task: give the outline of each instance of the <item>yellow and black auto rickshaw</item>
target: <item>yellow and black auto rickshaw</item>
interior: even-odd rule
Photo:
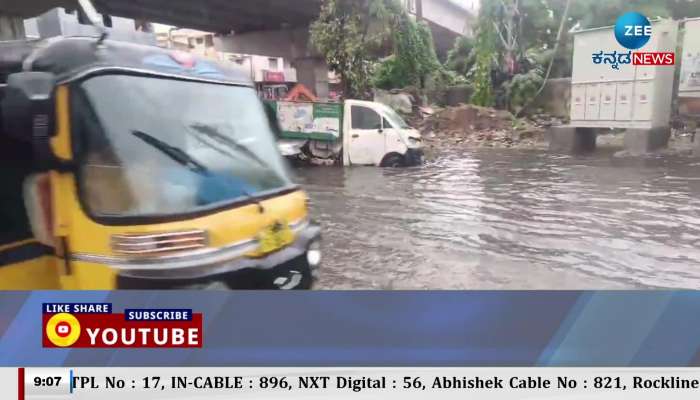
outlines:
[[[306,194],[291,181],[274,142],[273,126],[247,77],[215,63],[165,49],[92,38],[57,38],[45,41],[0,42],[0,289],[105,289],[224,288],[310,288],[320,262],[319,229],[309,221]]]

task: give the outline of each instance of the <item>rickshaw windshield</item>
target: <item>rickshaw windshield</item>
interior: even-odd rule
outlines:
[[[253,198],[292,187],[284,162],[279,154],[265,112],[253,88],[129,75],[102,75],[81,82],[72,91],[73,129],[80,144],[80,185],[84,203],[92,214],[111,217],[130,216],[168,215],[193,212],[206,207]]]

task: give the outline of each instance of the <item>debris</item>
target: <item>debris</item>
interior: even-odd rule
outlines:
[[[528,119],[536,126],[539,127],[548,128],[552,126],[557,126],[564,125],[565,122],[563,118],[561,118],[544,113],[532,114]]]
[[[447,107],[443,109],[433,109],[429,107],[420,107],[417,114],[412,114],[408,117],[410,124],[420,130],[426,142],[430,142],[430,146],[438,149],[457,144],[481,147],[532,147],[544,144],[545,127],[561,123],[554,118],[544,114],[539,115],[535,121],[514,117],[509,111],[463,104],[455,107]]]

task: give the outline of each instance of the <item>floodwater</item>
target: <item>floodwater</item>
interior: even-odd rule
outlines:
[[[669,155],[649,158],[617,158],[608,152],[580,158],[532,150],[480,150],[455,150],[419,167],[400,169],[319,167],[296,170],[297,178],[311,196],[313,217],[322,225],[325,251],[319,287],[323,289],[563,289],[700,288],[700,159]]]

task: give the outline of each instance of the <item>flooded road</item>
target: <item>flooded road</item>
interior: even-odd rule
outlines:
[[[297,178],[311,196],[313,217],[322,224],[325,249],[320,287],[324,289],[602,289],[659,287],[700,289],[700,159],[679,157],[619,159],[606,152],[581,158],[550,154],[534,150],[478,150],[456,151],[420,167],[403,169],[355,168],[312,168],[296,170]]]

